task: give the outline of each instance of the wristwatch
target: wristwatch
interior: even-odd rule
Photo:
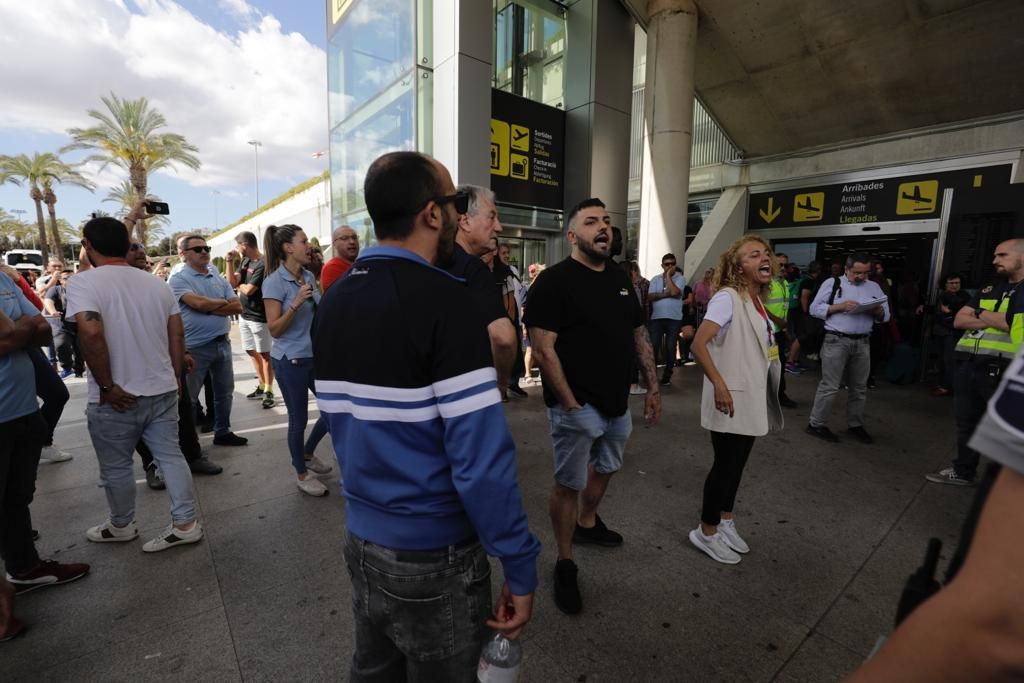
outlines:
[[[982,313],[985,309],[984,309],[980,307],[976,307],[974,310],[974,315],[976,319],[980,319],[980,317]]]

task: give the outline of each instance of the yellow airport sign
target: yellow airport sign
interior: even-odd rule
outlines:
[[[810,193],[797,194],[794,198],[793,218],[794,222],[812,222],[819,221],[824,217],[825,192],[812,192]]]
[[[529,179],[529,157],[520,154],[512,153],[510,156],[510,173],[511,177],[523,180]]]
[[[507,122],[492,118],[490,124],[491,137],[490,144],[490,174],[500,176],[508,176],[510,169],[510,126]]]
[[[332,25],[337,24],[353,4],[354,0],[332,0],[331,4],[332,10]]]
[[[896,215],[909,215],[933,213],[937,207],[939,184],[938,180],[928,180],[903,183],[898,186],[896,210]]]
[[[511,149],[525,152],[529,152],[530,148],[530,129],[526,127],[514,124],[511,124]]]

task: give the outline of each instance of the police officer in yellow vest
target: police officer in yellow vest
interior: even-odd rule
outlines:
[[[788,351],[788,317],[790,298],[790,288],[785,276],[788,264],[788,256],[783,253],[776,253],[780,269],[780,275],[772,279],[768,297],[764,305],[765,310],[774,323],[775,331],[775,336],[782,358],[785,359]],[[785,372],[782,372],[778,392],[780,405],[787,408],[796,408],[798,404],[787,396]]]
[[[968,441],[985,413],[986,407],[1007,368],[1024,341],[1024,237],[1005,241],[996,246],[993,263],[1001,281],[979,290],[970,303],[959,311],[954,320],[955,327],[966,331],[956,347],[958,366],[954,389],[957,442],[957,454],[951,466],[925,476],[929,482],[966,486],[973,484],[979,460],[978,452],[968,446]]]

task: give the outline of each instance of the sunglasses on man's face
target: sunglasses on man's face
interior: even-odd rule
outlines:
[[[130,247],[130,251],[132,252],[136,252],[143,249],[142,245],[138,243],[133,243]]]
[[[209,246],[194,246],[192,247],[188,247],[185,251],[191,251],[197,254],[206,253],[210,253],[212,248]]]
[[[455,194],[435,197],[431,198],[427,203],[432,201],[439,206],[451,202],[459,215],[465,215],[468,211],[470,195],[466,192],[456,192]],[[426,204],[423,205],[425,209]]]

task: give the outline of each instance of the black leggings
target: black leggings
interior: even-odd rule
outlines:
[[[751,436],[711,431],[711,438],[714,454],[714,463],[708,475],[704,485],[701,521],[708,526],[719,526],[722,512],[732,512],[744,468],[755,441],[755,437]]]

